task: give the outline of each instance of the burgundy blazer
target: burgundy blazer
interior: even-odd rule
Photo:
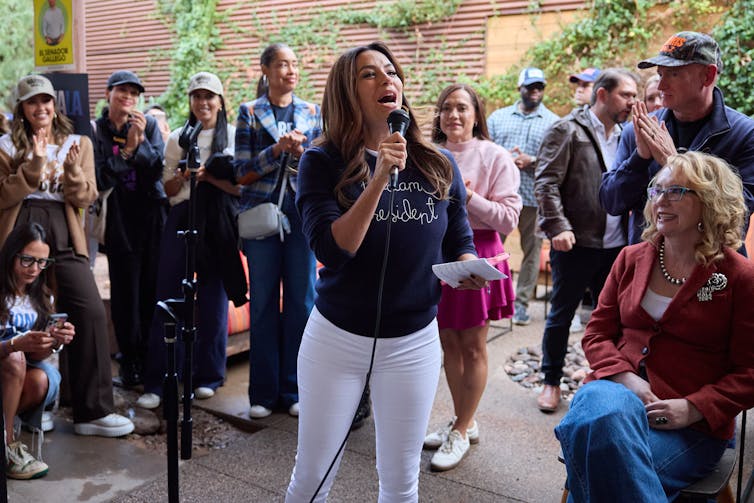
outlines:
[[[659,321],[654,321],[641,305],[657,255],[656,249],[650,243],[640,243],[623,249],[615,261],[583,337],[582,345],[593,371],[585,381],[605,378],[626,371],[638,373],[639,364],[643,361],[652,391],[661,399],[685,398],[695,405],[704,416],[704,420],[692,426],[718,438],[727,439],[733,436],[735,416],[742,410],[754,407],[754,263],[731,249],[725,249],[723,259],[707,267],[698,266],[677,293]],[[723,273],[727,279],[727,286],[712,293],[711,300],[699,300],[698,293],[714,273]]]

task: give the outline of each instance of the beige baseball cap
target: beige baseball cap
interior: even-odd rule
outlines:
[[[46,77],[39,75],[29,75],[20,79],[17,84],[17,102],[22,102],[40,94],[46,94],[54,98],[56,97],[54,88],[51,82]]]
[[[189,95],[196,90],[207,90],[222,97],[224,92],[222,83],[221,82],[217,75],[209,72],[199,72],[192,76],[189,83],[188,92]]]

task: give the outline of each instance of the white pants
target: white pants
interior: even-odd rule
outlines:
[[[315,307],[306,325],[298,357],[299,414],[297,456],[286,498],[287,503],[309,502],[349,430],[364,387],[374,339],[346,332],[326,320]],[[422,447],[439,378],[441,355],[437,324],[434,320],[427,327],[404,337],[378,339],[370,387],[376,434],[376,455],[379,480],[379,502],[418,502],[418,480]],[[317,496],[316,501],[326,501],[340,462],[339,458]]]

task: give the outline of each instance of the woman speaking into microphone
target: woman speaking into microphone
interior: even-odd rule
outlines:
[[[341,451],[369,374],[376,433],[377,468],[380,482],[379,501],[417,501],[420,454],[438,380],[441,355],[435,315],[442,287],[430,268],[435,263],[476,258],[471,230],[466,219],[464,182],[451,157],[424,140],[403,94],[403,72],[389,49],[380,42],[347,51],[339,57],[328,75],[322,106],[323,134],[316,147],[307,150],[301,158],[296,202],[310,246],[323,266],[316,286],[317,298],[305,329],[298,357],[299,407],[298,450],[286,502],[324,501],[333,482]],[[387,120],[390,113],[403,107],[411,120],[403,138],[399,132],[391,133]],[[464,278],[459,288],[481,288],[487,283],[481,277]],[[398,167],[397,185],[389,187],[390,171]]]

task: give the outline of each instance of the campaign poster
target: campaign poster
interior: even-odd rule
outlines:
[[[66,115],[73,122],[75,134],[91,135],[91,127],[89,109],[88,82],[88,74],[60,73],[46,73],[45,75],[52,83],[57,95],[56,101],[62,113]]]
[[[74,69],[73,34],[73,0],[33,0],[34,10],[34,43],[35,67],[37,71]]]

